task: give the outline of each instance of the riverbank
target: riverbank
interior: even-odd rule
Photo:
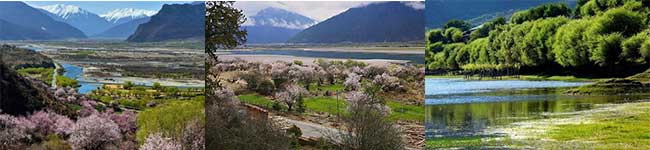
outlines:
[[[226,54],[224,55],[219,55],[219,60],[230,61],[237,59],[244,60],[250,62],[256,62],[261,63],[268,64],[279,61],[291,62],[296,61],[300,61],[306,64],[313,65],[315,60],[322,59],[332,61],[343,61],[350,60],[363,62],[369,64],[383,64],[398,63],[402,64],[410,61],[402,60],[376,59],[341,59],[327,58],[305,57],[294,56],[274,55],[230,55]]]
[[[555,81],[576,82],[594,82],[607,79],[608,78],[589,78],[570,76],[549,76],[535,75],[531,75],[503,76],[494,78],[490,77],[485,77],[481,78],[477,76],[470,76],[470,78],[466,78],[466,76],[462,75],[427,75],[426,78],[460,78],[470,80],[481,80],[485,81],[498,80],[515,80],[536,81]]]

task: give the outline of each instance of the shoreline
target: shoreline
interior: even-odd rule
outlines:
[[[314,64],[314,61],[319,59],[330,60],[344,61],[348,60],[359,61],[364,62],[370,64],[380,64],[403,63],[413,63],[406,60],[400,60],[378,59],[345,59],[327,58],[305,57],[296,56],[278,55],[242,55],[234,54],[232,55],[219,55],[219,59],[222,60],[228,61],[237,59],[241,59],[246,61],[264,63],[272,63],[278,61],[292,62],[297,60],[301,61],[305,64]]]
[[[243,48],[228,50],[221,50],[217,52],[241,51],[265,50],[284,50],[305,51],[328,52],[360,52],[375,53],[398,54],[420,54],[425,55],[424,47],[298,47],[294,48],[282,47],[277,48],[269,47],[252,47],[250,48]]]

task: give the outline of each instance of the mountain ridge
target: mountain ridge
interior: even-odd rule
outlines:
[[[424,16],[424,10],[414,8],[413,4],[409,4],[400,2],[379,2],[349,9],[344,12],[327,19],[302,31],[287,41],[290,43],[343,43],[347,42],[356,43],[379,42],[395,42],[420,41],[424,39]]]

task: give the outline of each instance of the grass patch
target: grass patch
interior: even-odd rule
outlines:
[[[389,119],[392,120],[406,120],[423,122],[425,118],[424,114],[425,114],[424,110],[424,106],[408,105],[396,102],[389,101],[388,103],[387,101],[387,106],[391,108],[392,113],[389,115]]]
[[[58,75],[56,78],[57,86],[62,87],[71,87],[75,88],[80,87],[80,84],[79,86],[78,81],[71,78],[66,77],[62,75]]]
[[[274,101],[270,100],[263,96],[256,93],[251,93],[253,94],[249,94],[239,95],[238,97],[240,101],[262,107],[267,109],[271,109],[273,105]]]
[[[627,79],[621,79],[615,78],[617,79],[612,79],[601,81],[595,83],[582,86],[569,90],[565,93],[579,95],[608,95],[631,94],[647,94],[647,92],[650,92],[650,85],[633,80]]]
[[[560,125],[558,125],[555,129],[549,132],[548,136],[559,141],[587,141],[596,142],[590,145],[591,146],[596,149],[650,149],[650,127],[650,109],[646,107],[636,110],[633,108],[621,110],[622,111],[639,111],[643,112],[639,114],[629,113],[614,113],[608,112],[598,117],[597,118],[594,123]]]
[[[22,68],[17,70],[18,73],[23,76],[27,76],[32,77],[45,82],[47,85],[51,84],[52,79],[54,71],[54,68],[44,68],[41,67],[37,68]]]
[[[310,110],[318,112],[322,112],[331,114],[335,114],[334,115],[338,113],[342,114],[346,114],[347,112],[347,102],[343,99],[339,99],[338,102],[338,110],[337,107],[337,102],[336,98],[330,97],[312,97],[310,98],[305,98],[304,103],[307,110]]]
[[[425,141],[426,149],[451,148],[460,148],[477,147],[484,146],[484,144],[482,141],[480,136],[470,136],[468,137],[448,137],[436,138],[428,139]]]

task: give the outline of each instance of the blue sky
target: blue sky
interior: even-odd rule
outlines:
[[[104,14],[112,10],[122,8],[131,8],[151,10],[156,11],[160,10],[163,4],[191,3],[193,1],[25,1],[29,5],[38,7],[39,6],[44,6],[58,4],[74,5],[79,7],[83,9],[94,13],[99,15]]]

